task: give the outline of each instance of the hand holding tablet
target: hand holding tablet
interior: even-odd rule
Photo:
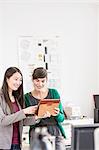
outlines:
[[[40,100],[38,107],[37,113],[38,117],[43,117],[48,111],[52,116],[56,116],[59,112],[58,105],[59,107],[60,100],[58,99],[44,99]]]

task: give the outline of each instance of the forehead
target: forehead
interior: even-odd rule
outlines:
[[[46,76],[45,78],[38,78],[33,80],[43,81],[46,80]]]
[[[13,74],[10,78],[12,77],[13,78],[22,78],[22,75],[18,72],[17,72]]]

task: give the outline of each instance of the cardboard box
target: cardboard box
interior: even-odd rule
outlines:
[[[67,116],[67,118],[75,117],[79,117],[81,115],[80,108],[81,107],[75,106],[68,106],[64,108],[64,110]]]

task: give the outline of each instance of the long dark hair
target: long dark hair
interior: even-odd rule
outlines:
[[[7,69],[4,75],[4,80],[3,81],[2,88],[1,88],[4,95],[5,100],[8,105],[9,105],[11,112],[13,112],[12,105],[12,103],[11,103],[8,91],[8,86],[7,79],[9,79],[13,74],[17,72],[21,74],[22,78],[22,83],[19,88],[15,91],[12,92],[12,94],[18,101],[22,108],[23,108],[24,104],[23,95],[23,77],[21,71],[16,67],[11,67]]]

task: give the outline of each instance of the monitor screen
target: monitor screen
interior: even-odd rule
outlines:
[[[95,95],[93,95],[94,100],[95,108],[99,109],[99,95],[97,94]]]
[[[98,126],[99,128],[99,124],[91,124],[89,125],[82,125],[76,126],[78,125],[72,126],[71,144],[71,150],[94,150],[94,131]]]

